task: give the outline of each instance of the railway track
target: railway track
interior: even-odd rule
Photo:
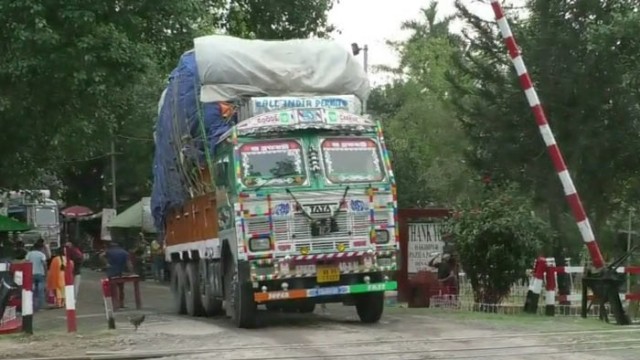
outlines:
[[[454,337],[394,339],[377,339],[342,342],[318,342],[277,345],[227,346],[226,347],[155,351],[89,352],[85,355],[73,357],[48,357],[25,359],[20,360],[100,360],[151,359],[165,358],[174,360],[209,359],[214,358],[218,360],[259,360],[312,359],[349,359],[363,357],[374,360],[455,359],[490,359],[494,358],[519,359],[528,357],[563,358],[570,354],[580,354],[584,356],[592,353],[602,356],[615,352],[628,357],[615,357],[623,359],[632,359],[632,351],[636,354],[640,346],[640,327],[619,329],[554,332],[541,332],[518,334],[502,334],[495,336]]]

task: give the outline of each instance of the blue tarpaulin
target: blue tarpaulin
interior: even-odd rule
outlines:
[[[196,166],[205,167],[204,143],[212,156],[218,139],[235,124],[236,118],[226,119],[222,116],[220,103],[200,103],[200,85],[194,51],[190,51],[183,54],[176,68],[171,72],[163,101],[160,108],[155,128],[155,151],[153,163],[153,184],[151,196],[151,209],[155,225],[160,232],[164,231],[164,216],[173,208],[181,206],[189,197],[187,175]],[[203,141],[203,128],[207,141]],[[192,164],[186,166],[180,163]]]

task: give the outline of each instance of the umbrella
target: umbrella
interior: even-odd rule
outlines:
[[[32,228],[26,224],[11,218],[0,215],[0,232],[4,232],[25,231],[29,230]]]
[[[76,205],[67,208],[61,211],[62,215],[66,217],[73,218],[81,217],[91,215],[93,214],[93,211],[87,207],[78,205]]]

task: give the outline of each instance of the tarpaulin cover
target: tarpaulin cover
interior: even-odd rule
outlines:
[[[200,86],[194,52],[190,51],[183,54],[177,66],[170,75],[167,87],[162,96],[154,135],[155,141],[155,152],[153,166],[153,184],[151,198],[151,209],[155,225],[161,232],[164,228],[164,217],[170,209],[182,205],[184,201],[190,197],[186,171],[190,171],[190,167],[179,164],[189,163],[193,166],[205,166],[205,160],[201,124],[206,135],[206,143],[213,156],[214,147],[219,139],[231,126],[235,119],[224,119],[218,103],[203,103],[199,102]],[[186,141],[184,136],[188,136],[194,141]]]
[[[362,66],[349,51],[334,41],[323,39],[298,39],[282,41],[249,40],[222,35],[211,35],[195,38],[194,45],[200,81],[203,87],[201,97],[203,102],[236,100],[241,97],[254,96],[346,95],[355,95],[362,101],[366,100],[370,90],[367,75]]]

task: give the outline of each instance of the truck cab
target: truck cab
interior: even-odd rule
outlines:
[[[265,304],[269,310],[312,312],[317,303],[340,302],[355,306],[362,322],[377,322],[384,310],[384,291],[395,290],[396,255],[398,244],[396,191],[394,177],[380,124],[357,114],[360,110],[358,100],[353,95],[292,98],[253,98],[241,109],[239,122],[220,138],[211,157],[212,171],[202,175],[211,177],[211,200],[193,200],[202,206],[197,211],[203,211],[208,201],[215,204],[216,230],[197,246],[191,241],[187,253],[176,215],[167,220],[166,258],[173,262],[175,279],[172,284],[178,310],[220,309],[224,300],[226,311],[241,328],[255,323],[256,305]],[[187,280],[189,273],[202,286],[185,289],[181,298],[180,277]],[[183,219],[196,216],[196,211],[180,211]],[[201,300],[193,300],[193,292],[197,292]]]

